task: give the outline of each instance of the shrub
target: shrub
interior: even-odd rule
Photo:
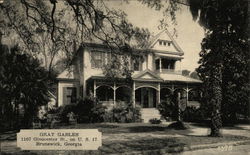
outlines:
[[[158,107],[158,109],[162,117],[167,121],[169,120],[169,118],[173,120],[176,120],[177,119],[178,109],[178,108],[171,97],[169,97],[165,102],[161,102]]]
[[[97,123],[104,122],[105,119],[106,107],[101,104],[96,104],[91,110],[90,119],[92,123]]]
[[[80,123],[97,123],[104,122],[104,119],[106,107],[101,104],[98,103],[98,101],[92,98],[87,97],[83,99],[81,99],[79,100],[76,105],[75,113],[77,116],[77,122]]]
[[[77,102],[76,107],[76,112],[75,110],[77,117],[77,122],[80,123],[90,123],[91,121],[91,115],[92,111],[91,111],[94,107],[96,104],[95,100],[94,100],[90,98],[84,98],[86,99],[81,99]]]
[[[62,107],[55,107],[53,108],[48,110],[48,114],[58,114],[60,112],[61,108]]]
[[[201,121],[205,119],[204,113],[202,109],[200,108],[196,108],[192,106],[191,107],[187,107],[182,114],[182,117],[184,121],[194,122],[199,121]]]
[[[161,120],[156,118],[153,118],[148,121],[152,124],[161,124],[162,121]]]
[[[69,123],[69,119],[67,115],[72,112],[75,113],[76,113],[76,106],[77,108],[76,104],[69,104],[65,105],[59,108],[59,116],[62,123]]]
[[[59,115],[63,123],[69,123],[68,113],[73,112],[77,117],[77,122],[80,123],[93,123],[110,122],[127,123],[136,122],[140,122],[141,118],[140,107],[136,106],[135,108],[131,103],[117,103],[111,110],[107,110],[107,107],[99,103],[98,102],[98,101],[91,98],[85,98],[84,100],[82,99],[77,102],[77,104],[74,104],[66,105],[60,108],[60,115]]]
[[[181,121],[177,121],[177,122],[172,123],[168,125],[168,128],[178,130],[184,130],[190,128]]]
[[[140,107],[136,106],[135,108],[131,103],[117,103],[116,106],[114,106],[112,110],[106,112],[105,117],[105,121],[110,122],[127,123],[135,122],[139,122],[141,119]]]

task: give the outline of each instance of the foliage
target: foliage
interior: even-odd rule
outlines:
[[[205,113],[204,109],[200,108],[198,108],[191,106],[192,107],[187,107],[182,113],[182,115],[183,121],[194,122],[200,121],[204,121],[206,119],[206,115],[203,113]]]
[[[78,117],[78,122],[81,123],[87,123],[91,122],[92,109],[96,104],[96,103],[93,99],[89,98],[83,98],[85,99],[81,99],[77,102],[76,106],[75,113]]]
[[[164,119],[168,121],[168,120],[172,119],[170,120],[177,120],[178,114],[178,107],[175,101],[174,96],[175,95],[171,95],[165,100],[167,101],[162,102],[158,105],[158,109],[161,115],[161,117],[162,115]]]
[[[179,121],[172,123],[168,125],[168,128],[178,130],[184,130],[188,128],[187,124],[186,126],[182,121]]]
[[[120,103],[113,107],[113,109],[112,109],[105,114],[105,121],[108,122],[128,123],[136,122],[140,122],[141,118],[140,107],[136,106],[135,108],[131,103]]]
[[[103,122],[104,120],[104,116],[106,108],[107,107],[105,107],[99,103],[98,102],[96,99],[88,97],[79,100],[76,105],[74,112],[77,116],[77,119],[78,123],[92,123]]]
[[[104,122],[104,120],[106,112],[106,107],[101,104],[96,104],[91,110],[91,122],[93,123],[97,123]]]
[[[152,124],[161,124],[162,121],[161,120],[156,118],[153,118],[148,121]]]
[[[39,61],[31,56],[23,53],[17,46],[12,47],[9,51],[7,46],[0,44],[0,88],[1,118],[4,118],[9,123],[9,127],[17,127],[19,124],[23,127],[28,127],[31,125],[32,119],[36,116],[39,106],[47,104],[48,100],[48,84],[50,83],[50,79],[48,77],[48,72],[44,68],[40,67]],[[22,124],[20,119],[20,118],[23,118]]]
[[[75,113],[77,108],[75,107],[77,107],[76,104],[69,104],[65,105],[61,107],[60,108],[59,114],[60,120],[62,123],[69,123],[69,119],[68,114],[72,112]]]
[[[195,71],[191,73],[190,72],[190,77],[196,79],[200,80],[200,79],[197,72]]]
[[[187,76],[189,76],[191,71],[187,70],[182,70],[182,75]]]
[[[109,2],[103,0],[94,1],[88,0],[77,1],[73,0],[53,0],[49,1],[31,0],[22,0],[18,1],[5,1],[0,4],[0,15],[2,18],[0,26],[7,36],[15,36],[15,41],[18,40],[24,49],[28,52],[40,58],[43,57],[44,66],[46,66],[49,70],[53,70],[57,65],[61,66],[61,61],[55,57],[64,57],[68,66],[74,56],[74,52],[83,44],[81,43],[92,41],[105,44],[114,53],[120,53],[120,50],[114,50],[114,48],[121,48],[126,45],[143,48],[148,44],[150,33],[147,29],[135,27],[130,23],[127,20],[126,14],[122,11],[107,7]],[[127,69],[125,64],[122,69]]]
[[[88,98],[88,97],[84,99],[80,99],[77,103],[78,104],[71,104],[63,106],[59,109],[61,109],[59,115],[61,119],[61,122],[65,123],[69,123],[68,120],[68,114],[72,112],[77,116],[77,122],[80,123],[91,123],[112,122],[126,123],[135,122],[139,122],[141,119],[140,108],[138,107],[133,108],[132,104],[124,104],[119,103],[110,110],[107,110],[107,107],[103,105],[94,99],[92,98]]]

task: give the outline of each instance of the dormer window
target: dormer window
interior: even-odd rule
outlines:
[[[159,45],[162,45],[162,41],[159,41]]]
[[[170,46],[171,44],[171,42],[170,41],[160,40],[159,41],[159,45],[162,46]]]

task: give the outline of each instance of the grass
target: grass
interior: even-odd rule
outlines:
[[[11,152],[10,150],[13,149],[12,153],[19,154],[29,154],[27,155],[36,154],[71,154],[75,155],[82,154],[113,154],[124,153],[136,151],[159,150],[149,153],[152,154],[161,154],[160,150],[164,149],[167,153],[178,152],[182,152],[184,147],[188,146],[204,144],[212,144],[216,143],[236,141],[243,140],[249,140],[250,138],[243,136],[232,135],[226,134],[222,137],[209,137],[205,135],[192,135],[192,129],[198,128],[190,124],[190,128],[186,130],[178,130],[170,129],[167,125],[159,124],[151,124],[135,123],[127,124],[105,123],[99,124],[80,124],[68,126],[62,126],[57,128],[68,128],[75,129],[73,128],[82,129],[97,129],[102,132],[103,136],[102,145],[98,151],[21,151],[15,148],[9,148],[9,150],[3,150],[1,151],[7,152]]]

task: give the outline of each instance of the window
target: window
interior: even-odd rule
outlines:
[[[137,59],[133,59],[132,62],[132,70],[137,71],[141,71],[142,69],[142,62],[141,58],[135,58]]]
[[[91,67],[94,68],[102,68],[103,65],[105,61],[104,53],[105,55],[105,53],[98,51],[92,51],[91,54]]]
[[[140,63],[137,61],[135,61],[134,64],[134,71],[139,71],[140,69]]]
[[[164,41],[164,46],[166,46],[166,41]]]
[[[170,46],[170,42],[168,42],[168,46]]]
[[[159,45],[162,45],[162,41],[159,41]]]

